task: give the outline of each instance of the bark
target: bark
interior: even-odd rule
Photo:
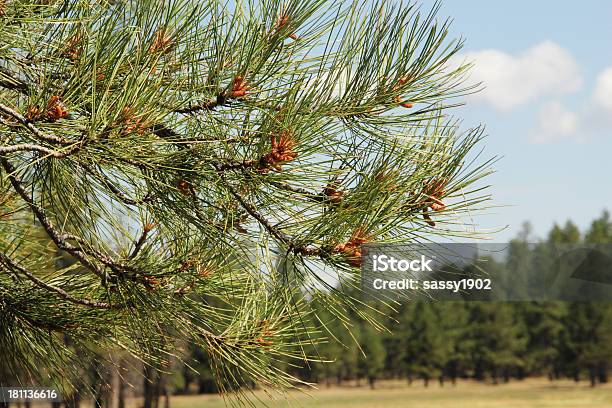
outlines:
[[[143,380],[144,408],[155,408],[155,404],[157,377],[157,370],[149,365],[144,365],[143,372],[144,379]]]
[[[595,367],[591,365],[588,369],[589,373],[590,386],[594,388],[597,384],[597,379]]]
[[[114,367],[112,371],[111,378],[111,395],[110,408],[119,408],[119,396],[120,392],[119,391],[121,387],[121,380],[119,370],[121,368]]]
[[[604,384],[608,382],[608,369],[607,362],[601,362],[598,366],[598,379],[600,383]]]
[[[125,386],[123,376],[127,372],[124,368],[125,362],[123,357],[115,358],[112,353],[109,358],[112,363],[111,379],[110,384],[111,387],[110,392],[110,408],[125,408]]]
[[[164,408],[170,408],[170,394],[167,385],[165,385],[164,388]]]

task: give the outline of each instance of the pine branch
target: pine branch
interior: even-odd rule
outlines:
[[[231,185],[226,179],[222,173],[218,173],[225,186],[230,193],[245,210],[256,220],[275,238],[286,246],[289,251],[298,254],[310,256],[321,256],[327,252],[320,249],[296,244],[290,237],[278,229],[261,214],[257,210],[257,209],[246,201]]]
[[[30,87],[26,83],[16,78],[13,72],[3,67],[0,67],[0,87],[11,90],[15,90],[25,94],[29,93]],[[3,80],[2,76],[6,77]]]
[[[16,176],[16,169],[10,164],[6,158],[0,158],[0,163],[4,169],[14,189],[25,202],[41,224],[58,249],[65,251],[80,261],[83,265],[94,273],[106,283],[109,277],[107,273],[101,270],[96,264],[89,260],[88,255],[78,248],[69,243],[68,239],[74,238],[74,236],[57,231],[51,221],[47,216],[42,208],[35,203],[29,194],[25,189],[22,183]]]
[[[291,192],[301,195],[305,197],[309,200],[320,203],[331,203],[333,202],[332,198],[320,193],[314,193],[308,190],[285,183],[274,181],[268,181],[268,183],[280,189]]]
[[[75,304],[90,307],[104,309],[110,309],[115,308],[118,306],[105,303],[98,302],[86,299],[77,298],[60,288],[49,284],[38,278],[31,272],[25,268],[17,264],[6,255],[4,254],[0,254],[0,262],[4,262],[6,266],[23,274],[30,280],[38,286],[45,289],[56,293],[63,299]]]
[[[174,110],[175,113],[184,114],[193,114],[202,111],[208,111],[213,110],[219,106],[223,105],[227,102],[229,98],[224,93],[220,93],[217,97],[209,100],[200,104],[192,105]]]
[[[139,238],[135,243],[134,248],[132,252],[129,257],[131,259],[135,258],[138,254],[142,248],[147,238],[149,233],[153,227],[153,225],[152,224],[148,224],[143,227],[143,229],[142,233]]]
[[[221,179],[224,183],[225,187],[230,193],[245,210],[256,220],[274,237],[280,242],[286,245],[290,245],[291,242],[288,236],[274,227],[267,219],[256,210],[254,206],[245,201],[243,197],[239,194],[236,191],[226,179],[221,172],[219,174]]]
[[[22,151],[38,152],[54,158],[64,158],[76,152],[81,149],[81,144],[76,144],[75,142],[75,146],[62,152],[50,149],[43,146],[32,144],[21,144],[6,146],[0,146],[0,155],[10,153]]]
[[[28,129],[36,137],[41,140],[53,143],[61,144],[66,145],[71,145],[75,142],[50,134],[44,133],[39,129],[30,121],[18,112],[5,105],[0,104],[0,111],[10,116],[16,120]]]

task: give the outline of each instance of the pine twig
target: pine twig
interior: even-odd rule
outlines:
[[[17,177],[15,168],[10,164],[6,158],[0,158],[0,162],[7,174],[10,182],[15,190],[26,203],[43,227],[48,235],[59,249],[64,250],[77,259],[86,267],[103,280],[104,282],[108,280],[108,274],[100,269],[97,265],[90,261],[87,254],[80,249],[67,242],[70,236],[59,232],[55,228],[52,222],[47,216],[42,208],[35,203],[24,187],[21,181]]]
[[[21,144],[6,146],[0,146],[0,154],[4,154],[22,151],[39,152],[51,157],[56,158],[64,158],[70,155],[81,149],[81,144],[76,144],[73,147],[62,152],[47,148],[46,147],[34,144],[24,143],[26,144]]]
[[[219,172],[219,176],[230,193],[247,212],[256,220],[273,236],[278,240],[287,246],[290,252],[307,256],[320,256],[325,252],[321,249],[298,245],[287,235],[274,226],[250,204],[244,200],[244,199],[227,181],[221,172]]]
[[[10,71],[4,67],[0,67],[0,75],[4,75],[7,79],[0,79],[0,87],[11,90],[16,90],[26,95],[29,91],[29,86],[24,82],[16,78],[14,74]]]
[[[17,270],[38,286],[47,290],[54,292],[64,299],[72,303],[84,306],[103,309],[110,309],[118,307],[117,305],[112,305],[108,303],[92,301],[93,300],[77,298],[62,289],[47,283],[37,277],[25,268],[17,264],[7,256],[4,254],[0,254],[0,259],[5,265],[14,270]]]
[[[220,93],[217,97],[196,105],[191,105],[184,108],[180,108],[173,111],[176,113],[185,114],[193,114],[202,111],[209,110],[213,110],[217,107],[223,105],[227,102],[227,97],[224,93]]]
[[[34,124],[25,117],[18,112],[11,108],[3,104],[0,104],[0,111],[10,116],[26,127],[36,137],[41,140],[53,143],[61,144],[66,145],[70,145],[74,143],[73,141],[67,140],[58,136],[46,133],[37,128]]]

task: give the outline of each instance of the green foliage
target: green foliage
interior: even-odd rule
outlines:
[[[0,221],[0,365],[22,383],[45,377],[69,383],[78,376],[80,355],[89,351],[122,349],[150,367],[162,367],[181,355],[177,345],[187,343],[206,354],[202,361],[223,391],[254,384],[284,388],[301,383],[286,371],[286,357],[296,366],[317,357],[312,347],[323,335],[308,299],[322,292],[329,294],[326,306],[341,322],[357,304],[354,293],[363,242],[406,242],[443,235],[474,235],[460,229],[462,214],[479,209],[488,197],[476,182],[490,172],[490,161],[482,160],[475,149],[483,137],[481,127],[462,133],[450,110],[461,96],[475,89],[463,84],[467,66],[452,62],[463,42],[449,38],[449,22],[437,19],[438,4],[426,12],[413,3],[308,0],[196,1],[15,0],[1,3],[0,24],[0,195],[3,215]],[[356,375],[356,359],[342,369],[343,375]],[[32,236],[32,222],[44,236]]]
[[[412,312],[409,325],[411,334],[407,341],[407,348],[408,352],[406,356],[407,366],[408,373],[421,377],[426,381],[440,375],[450,345],[444,337],[437,313],[431,304],[419,302],[415,306]]]
[[[360,331],[359,339],[365,358],[360,359],[358,376],[361,377],[367,378],[372,388],[374,388],[376,379],[382,376],[384,369],[386,355],[386,351],[383,344],[382,336],[369,325],[363,324]]]

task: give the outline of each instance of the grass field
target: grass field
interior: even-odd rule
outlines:
[[[363,408],[519,408],[612,408],[612,384],[591,389],[586,382],[575,384],[569,381],[562,381],[551,383],[543,379],[511,383],[496,386],[471,382],[461,382],[456,387],[448,386],[441,388],[434,382],[427,390],[418,382],[409,387],[405,383],[393,382],[381,383],[377,389],[371,390],[365,387],[359,388],[325,388],[314,390],[308,395],[297,393],[290,393],[288,400],[268,400],[262,392],[256,394],[266,400],[268,406],[275,408],[288,407]],[[171,398],[171,408],[218,408],[225,407],[222,398],[215,396],[187,396]],[[267,406],[262,403],[257,405],[262,407]]]

